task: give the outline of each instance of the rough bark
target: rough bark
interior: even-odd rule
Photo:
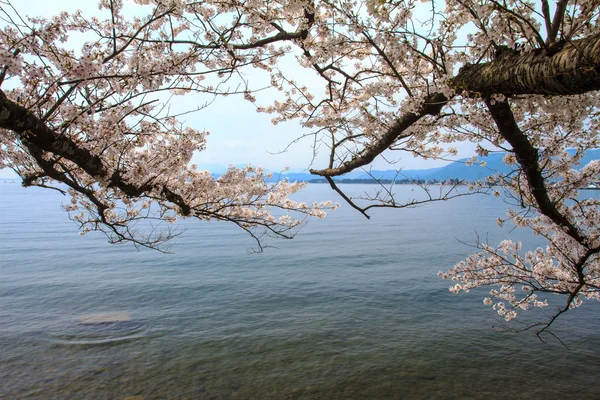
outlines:
[[[503,50],[495,60],[487,63],[464,66],[451,82],[457,92],[467,91],[483,98],[492,94],[515,95],[527,95],[531,94],[550,95],[570,95],[581,94],[600,89],[600,35],[594,35],[586,38],[564,43],[556,43],[548,49],[538,49],[530,52],[522,53],[508,49]]]

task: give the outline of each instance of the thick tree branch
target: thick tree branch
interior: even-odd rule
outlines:
[[[464,66],[457,75],[451,80],[451,84],[457,92],[467,91],[484,97],[491,94],[518,95],[536,94],[547,95],[570,95],[581,94],[600,89],[600,35],[597,34],[586,38],[561,44],[557,43],[548,50],[540,49],[525,53],[508,50],[504,52],[495,60],[488,63]]]
[[[565,229],[566,233],[580,243],[586,245],[586,238],[556,207],[554,202],[549,197],[542,173],[542,170],[538,162],[539,152],[531,143],[527,137],[521,130],[517,124],[509,104],[507,100],[498,102],[494,102],[488,98],[486,104],[503,138],[511,145],[523,172],[527,179],[531,192],[534,197],[540,212],[549,218],[555,223]]]

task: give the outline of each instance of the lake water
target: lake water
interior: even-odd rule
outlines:
[[[600,304],[589,303],[563,317],[553,330],[569,348],[554,340],[542,344],[532,332],[509,333],[491,309],[482,305],[483,291],[455,296],[448,291],[450,283],[435,276],[467,256],[472,249],[459,241],[474,243],[477,234],[495,244],[505,237],[523,238],[530,247],[540,245],[539,239],[519,230],[499,229],[494,220],[504,214],[505,204],[491,197],[467,197],[414,209],[377,211],[369,221],[345,205],[324,220],[310,222],[295,239],[268,242],[276,247],[259,254],[247,253],[253,245],[251,238],[231,225],[186,221],[186,232],[174,241],[171,254],[107,244],[103,235],[78,236],[75,226],[59,208],[60,194],[0,181],[0,399],[312,399],[505,399],[598,398],[600,387]],[[326,185],[311,185],[300,197],[313,200],[337,199]],[[410,197],[414,187],[398,186],[400,196]],[[353,185],[344,187],[351,192],[363,191],[367,186]]]

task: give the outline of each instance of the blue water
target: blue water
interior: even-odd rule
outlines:
[[[508,237],[524,239],[529,247],[543,244],[524,230],[499,229],[494,220],[504,215],[505,204],[491,197],[467,197],[414,209],[376,211],[370,221],[345,206],[324,220],[310,222],[295,239],[267,242],[275,247],[256,255],[247,251],[254,245],[250,237],[231,225],[186,221],[180,225],[187,231],[175,240],[170,254],[107,244],[104,236],[92,234],[81,237],[59,206],[62,199],[59,193],[0,182],[0,399],[123,399],[133,396],[145,399],[501,399],[598,398],[600,372],[600,304],[587,303],[561,320],[552,330],[569,348],[548,336],[548,343],[541,343],[532,332],[511,333],[490,308],[482,306],[483,290],[455,296],[448,291],[449,282],[436,277],[436,272],[450,268],[473,250],[465,244],[487,236],[490,245]],[[305,200],[337,199],[326,185],[313,185],[300,195]],[[99,313],[127,316],[112,323],[82,324],[82,318]],[[398,186],[398,195],[406,198],[417,195],[411,186]],[[344,189],[356,193],[370,187],[352,184]]]

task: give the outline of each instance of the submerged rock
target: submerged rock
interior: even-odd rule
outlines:
[[[132,320],[131,313],[127,312],[109,312],[107,313],[100,313],[83,315],[76,320],[78,325],[89,325],[110,324],[128,322]]]

